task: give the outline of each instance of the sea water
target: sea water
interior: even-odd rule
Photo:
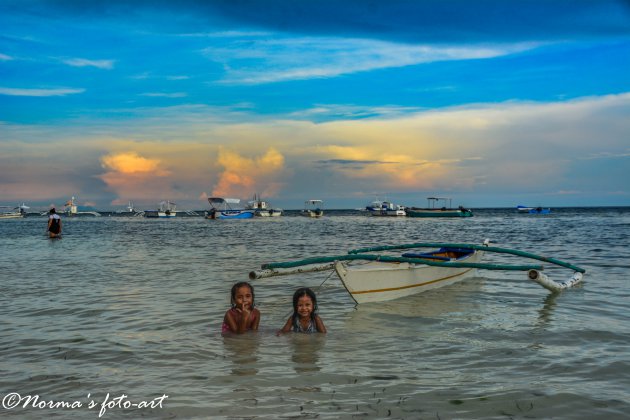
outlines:
[[[227,221],[191,217],[163,220],[132,217],[64,217],[63,239],[51,240],[45,236],[46,217],[0,221],[0,367],[1,417],[35,418],[263,418],[398,418],[421,419],[484,418],[627,418],[630,411],[630,319],[629,264],[630,208],[555,209],[551,215],[522,215],[511,209],[479,209],[471,219],[377,218],[357,212],[329,212],[319,220],[288,214],[279,218]],[[526,272],[479,271],[477,275],[458,284],[394,301],[356,306],[335,274],[323,272],[255,280],[255,299],[262,316],[259,332],[230,337],[221,337],[220,330],[231,286],[264,263],[340,254],[359,247],[418,242],[480,243],[488,237],[494,246],[517,249],[566,261],[587,269],[583,284],[555,295],[527,279]],[[275,335],[290,314],[292,293],[302,285],[317,290],[319,312],[329,331],[327,335]],[[571,270],[547,268],[546,273],[557,282],[569,279]],[[508,255],[488,256],[496,263],[516,262]]]

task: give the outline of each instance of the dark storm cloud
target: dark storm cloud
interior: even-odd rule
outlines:
[[[40,13],[58,12],[103,18],[111,16],[142,20],[143,16],[163,13],[172,19],[163,21],[167,26],[177,25],[177,19],[186,15],[186,26],[193,20],[199,25],[188,30],[215,30],[242,25],[268,30],[317,35],[353,36],[407,42],[492,42],[498,40],[505,42],[542,40],[575,39],[615,35],[630,35],[630,2],[622,0],[523,0],[519,1],[493,0],[389,0],[385,1],[359,0],[218,0],[214,1],[196,0],[169,1],[165,0],[120,0],[79,2],[74,0],[44,0],[27,2],[10,0],[4,3],[4,10],[20,9]]]

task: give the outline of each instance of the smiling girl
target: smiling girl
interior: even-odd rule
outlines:
[[[277,333],[286,333],[291,331],[305,333],[326,333],[327,331],[322,320],[317,313],[317,301],[315,293],[310,288],[300,288],[294,293],[293,300],[293,306],[294,310],[293,314],[287,321],[282,329]]]

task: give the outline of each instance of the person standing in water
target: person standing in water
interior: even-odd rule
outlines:
[[[62,225],[61,218],[56,212],[55,208],[53,208],[49,211],[49,215],[47,229],[50,238],[56,238],[61,236],[62,230]]]

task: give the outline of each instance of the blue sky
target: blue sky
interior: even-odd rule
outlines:
[[[622,1],[502,1],[396,1],[90,1],[0,0],[0,205],[25,202],[34,206],[61,205],[74,195],[79,203],[105,210],[119,208],[131,200],[139,208],[152,208],[165,199],[177,202],[180,208],[206,209],[208,195],[249,199],[255,192],[284,208],[300,208],[306,199],[324,199],[328,208],[357,208],[379,196],[407,205],[424,205],[428,196],[450,196],[454,204],[472,207],[510,207],[519,204],[554,206],[630,205],[630,3]]]

